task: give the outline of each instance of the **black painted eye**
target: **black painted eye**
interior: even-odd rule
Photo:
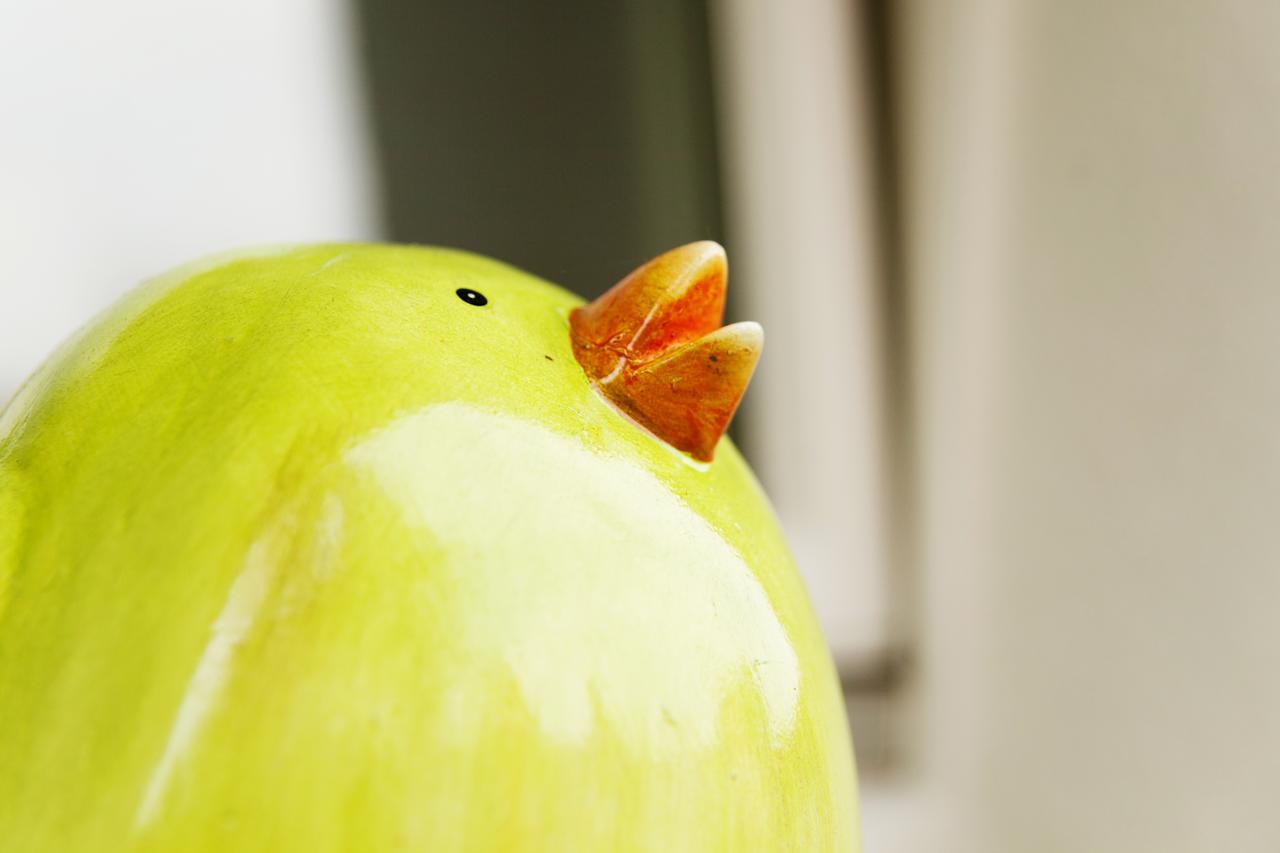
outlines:
[[[465,288],[459,288],[456,292],[457,296],[465,302],[474,306],[483,306],[487,304],[488,300],[484,295],[476,291]]]

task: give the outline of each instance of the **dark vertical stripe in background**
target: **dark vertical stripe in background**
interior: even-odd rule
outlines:
[[[456,246],[503,259],[591,297],[652,255],[696,238],[722,239],[706,8],[703,0],[576,0],[551,4],[491,1],[399,3],[388,0],[356,0],[389,240]]]

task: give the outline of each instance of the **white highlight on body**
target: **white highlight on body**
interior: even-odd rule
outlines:
[[[721,707],[731,690],[753,684],[775,743],[794,725],[800,675],[796,655],[763,590],[745,562],[707,522],[652,473],[621,457],[602,455],[539,424],[448,402],[403,416],[348,451],[347,463],[370,478],[400,511],[404,524],[428,531],[444,563],[431,565],[455,598],[454,612],[470,672],[495,664],[508,669],[545,736],[577,745],[592,737],[598,719],[638,747],[660,753],[714,740]],[[461,725],[468,703],[482,708],[485,683],[460,684],[451,699]]]
[[[345,512],[341,501],[335,494],[329,493],[324,496],[319,514],[313,532],[310,563],[311,573],[316,581],[326,581],[337,569],[345,520]]]
[[[349,256],[349,252],[340,252],[326,261],[312,274],[317,275],[345,259]]]
[[[267,552],[266,539],[259,539],[249,549],[242,570],[233,583],[224,606],[212,627],[212,634],[188,684],[164,750],[152,772],[134,820],[135,829],[145,829],[155,818],[166,794],[176,765],[186,753],[204,723],[216,705],[224,687],[235,650],[252,628],[266,599],[273,580],[274,568]]]

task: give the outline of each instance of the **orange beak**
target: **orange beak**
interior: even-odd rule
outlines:
[[[721,327],[727,282],[727,264],[724,249],[715,242],[703,241],[673,249],[635,270],[597,300],[571,312],[570,327],[575,356],[599,392],[657,437],[700,460],[710,462],[716,445],[738,407],[759,358],[764,334],[758,323],[743,322]]]

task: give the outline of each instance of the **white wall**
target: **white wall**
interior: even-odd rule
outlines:
[[[1280,51],[1280,4],[1145,0],[1057,3],[974,0],[965,4],[903,3],[901,71],[905,85],[909,232],[923,436],[924,668],[915,706],[920,723],[915,771],[889,792],[873,787],[865,803],[869,850],[1082,851],[1280,850],[1275,794],[1280,765],[1280,536],[1276,519],[1280,482]]]
[[[364,135],[356,65],[345,3],[340,0],[227,0],[198,4],[145,0],[53,3],[20,0],[0,8],[0,348],[0,400],[64,337],[131,284],[198,256],[248,244],[375,236],[377,228],[371,166]]]
[[[858,54],[858,19],[844,0],[716,0],[710,4],[730,236],[731,288],[744,316],[760,321],[766,330],[766,351],[752,383],[747,446],[779,515],[835,657],[846,674],[877,670],[894,641],[891,574],[887,562],[883,454],[877,239],[866,89]]]

